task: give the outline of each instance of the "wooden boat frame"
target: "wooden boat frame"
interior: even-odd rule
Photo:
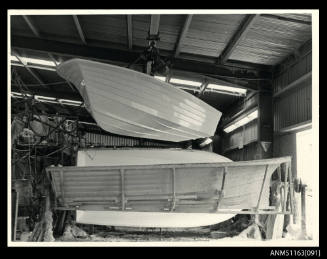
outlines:
[[[103,205],[111,201],[117,203],[117,207],[109,207],[108,211],[133,211],[133,209],[126,206],[127,201],[143,200],[147,201],[152,200],[165,200],[170,202],[170,208],[164,209],[168,212],[173,212],[179,201],[184,199],[196,198],[197,194],[179,195],[176,194],[175,178],[177,173],[176,169],[181,168],[210,167],[223,168],[222,188],[215,197],[208,198],[216,200],[216,210],[212,213],[221,214],[282,214],[287,215],[294,214],[294,192],[293,179],[291,169],[291,156],[284,157],[258,160],[249,161],[229,162],[212,163],[176,164],[140,165],[116,166],[94,166],[78,167],[74,166],[64,167],[50,167],[46,168],[46,172],[51,182],[52,189],[56,197],[61,201],[59,206],[55,206],[54,210],[78,210],[80,206],[97,205]],[[114,197],[109,197],[99,200],[89,198],[82,200],[77,200],[68,204],[65,203],[65,194],[56,189],[52,176],[53,173],[60,171],[60,189],[63,190],[64,182],[63,172],[82,172],[89,171],[90,169],[98,171],[107,172],[111,170],[119,170],[121,179],[121,189],[120,198]],[[262,165],[266,166],[265,172],[256,208],[244,208],[241,210],[227,209],[223,209],[218,206],[224,198],[224,189],[226,176],[230,167],[258,166],[256,165]],[[124,174],[126,169],[152,169],[154,168],[160,169],[164,168],[169,170],[172,175],[171,187],[172,191],[169,195],[158,195],[155,197],[151,195],[136,196],[136,197],[131,196],[127,197],[125,193],[125,189]],[[277,168],[278,182],[280,185],[279,193],[281,198],[279,206],[270,206],[267,208],[259,209],[263,190],[266,179],[268,166],[273,164],[279,164]],[[282,174],[284,179],[282,180]]]

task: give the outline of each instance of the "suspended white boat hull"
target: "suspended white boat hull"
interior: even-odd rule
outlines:
[[[106,131],[117,134],[143,138],[163,140],[177,142],[213,136],[221,116],[220,112],[194,96],[165,82],[156,79],[148,75],[132,70],[99,62],[77,59],[72,59],[61,64],[57,69],[58,74],[62,77],[71,82],[76,86],[84,100],[86,108],[91,114],[99,126]]]

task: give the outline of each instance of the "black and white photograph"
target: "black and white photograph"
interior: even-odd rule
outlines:
[[[55,10],[9,9],[7,13],[8,29],[8,86],[8,144],[8,221],[7,225],[8,246],[20,247],[29,246],[207,246],[256,246],[319,247],[319,10],[311,9],[234,9],[230,10],[126,9]]]

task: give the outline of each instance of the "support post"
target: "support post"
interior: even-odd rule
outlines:
[[[61,236],[63,234],[64,228],[65,219],[66,219],[67,210],[66,210],[62,211],[62,212],[58,228],[58,232]]]
[[[305,236],[307,235],[306,222],[306,190],[307,186],[306,185],[302,185],[301,192],[301,227],[303,236]]]
[[[278,182],[271,187],[271,192],[273,196],[272,199],[272,206],[275,206],[275,210],[279,212],[280,214],[268,215],[265,225],[266,225],[266,239],[270,240],[273,239],[277,239],[282,238],[283,233],[284,219],[284,214],[281,213],[280,212],[283,202],[281,183],[282,183],[281,178],[281,166],[279,165],[277,169],[278,177]]]
[[[122,169],[120,170],[121,176],[121,210],[124,211],[125,209],[125,195],[124,191],[125,187],[124,170]]]
[[[283,208],[283,212],[286,212],[287,208],[287,204],[288,192],[288,181],[287,183],[288,175],[288,166],[286,163],[284,166],[284,199]]]
[[[17,227],[18,212],[19,202],[19,192],[16,191],[15,207],[14,220],[13,238],[13,241],[16,241]]]
[[[176,189],[175,176],[176,172],[175,170],[177,169],[173,168],[172,169],[172,192],[173,196],[172,201],[171,211],[174,211],[176,206]]]
[[[63,205],[66,206],[65,200],[64,187],[64,180],[63,171],[61,168],[60,173],[60,184],[61,196]]]
[[[296,221],[295,219],[294,212],[295,212],[294,205],[294,190],[293,181],[293,177],[291,169],[291,162],[289,162],[288,165],[288,169],[289,183],[290,199],[290,209],[292,216],[294,225]]]

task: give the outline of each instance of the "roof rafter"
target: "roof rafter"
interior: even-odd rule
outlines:
[[[186,36],[190,25],[192,20],[193,15],[191,14],[189,15],[187,15],[187,16],[184,23],[183,27],[178,39],[175,50],[174,57],[177,57],[179,55],[181,46],[183,41]]]
[[[160,15],[151,15],[151,19],[150,28],[149,33],[150,31],[150,35],[157,35],[159,31],[160,19]]]
[[[219,57],[217,63],[225,63],[229,58],[236,47],[241,40],[245,37],[252,25],[259,16],[259,14],[251,14],[246,16],[242,22],[237,30],[231,38]]]
[[[99,61],[116,62],[128,64],[139,57],[140,53],[135,50],[131,51],[127,49],[125,50],[119,49],[80,45],[72,43],[68,43],[50,40],[13,35],[12,38],[12,46],[18,49],[28,49],[45,53],[50,53],[62,56],[87,58],[97,60]],[[270,69],[251,68],[237,67],[237,64],[233,65],[221,64],[214,64],[207,62],[185,59],[179,57],[174,59],[173,66],[174,70],[188,71],[196,74],[212,76],[218,76],[226,78],[243,78],[244,80],[249,79],[246,85],[241,85],[249,89],[257,89],[258,85],[252,80],[271,80],[271,73]],[[167,57],[161,51],[160,53],[162,58]],[[241,83],[242,83],[242,80],[234,79]]]
[[[74,22],[75,26],[77,30],[81,40],[83,43],[84,44],[86,45],[87,44],[85,38],[85,36],[80,23],[78,18],[77,15],[72,15]]]
[[[40,38],[40,33],[38,29],[37,29],[35,25],[27,15],[22,15],[23,19],[24,19],[28,26],[36,37]]]

